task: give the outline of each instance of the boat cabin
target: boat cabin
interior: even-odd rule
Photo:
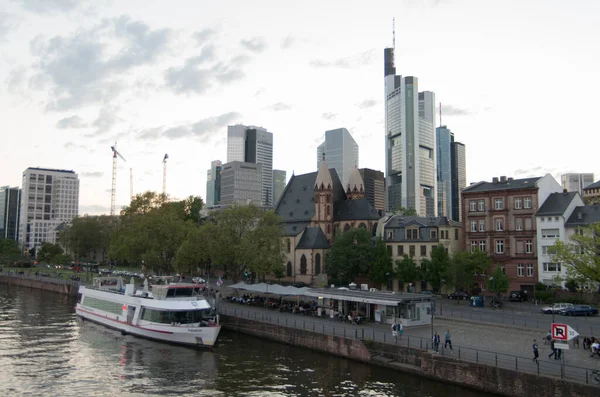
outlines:
[[[179,284],[157,285],[152,285],[152,295],[154,299],[161,300],[197,300],[204,297],[201,286],[197,284],[187,283],[177,283]]]

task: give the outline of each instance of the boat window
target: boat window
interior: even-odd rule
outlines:
[[[84,296],[82,304],[85,308],[85,306],[96,309],[119,315],[123,314],[122,303],[112,302],[87,296]]]
[[[197,323],[213,318],[211,311],[211,309],[203,309],[188,311],[167,311],[145,308],[144,308],[141,315],[141,319],[144,320],[156,323],[169,324],[173,323],[188,324]]]
[[[166,297],[171,297],[169,298],[178,297],[189,297],[199,295],[200,291],[200,288],[169,288],[167,291]]]

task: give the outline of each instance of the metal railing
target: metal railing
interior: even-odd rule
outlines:
[[[317,333],[367,341],[372,341],[401,346],[433,352],[431,339],[405,335],[396,339],[392,337],[391,332],[368,326],[357,326],[332,320],[298,315],[286,315],[256,308],[247,309],[221,303],[219,309],[220,314],[291,328]],[[561,360],[543,361],[543,355],[537,363],[533,361],[531,357],[524,357],[455,345],[452,349],[447,348],[441,343],[437,354],[454,358],[465,361],[483,364],[504,369],[530,373],[564,379],[592,385],[591,375],[594,370],[565,364]],[[379,355],[392,358],[398,354],[387,351],[374,351]]]
[[[83,283],[80,281],[78,281],[56,277],[54,277],[50,274],[49,276],[44,276],[25,273],[24,274],[5,272],[1,272],[0,276],[4,276],[14,278],[33,280],[51,284],[60,285],[70,285],[77,288]]]

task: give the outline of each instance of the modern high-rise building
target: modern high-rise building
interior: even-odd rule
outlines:
[[[12,188],[8,186],[0,187],[0,239],[6,239],[17,240],[18,238],[19,215],[21,196],[21,189],[17,187]]]
[[[274,206],[276,206],[286,186],[286,170],[273,170],[273,184]]]
[[[451,144],[453,140],[453,133],[445,126],[441,126],[436,129],[437,161],[437,190],[438,196],[437,200],[438,212],[438,216],[445,216],[453,220],[452,213],[453,206],[452,203],[452,169]],[[457,221],[458,219],[453,219]]]
[[[221,205],[225,206],[235,204],[243,205],[252,204],[259,206],[263,205],[264,190],[262,184],[262,179],[264,175],[262,169],[262,164],[233,161],[222,165],[221,184]]]
[[[418,79],[412,76],[404,77],[396,74],[394,63],[394,48],[385,48],[384,55],[385,97],[386,171],[387,208],[391,211],[401,207],[415,210],[419,216],[436,216],[437,210],[436,165],[435,108],[435,96],[433,92],[418,92]]]
[[[273,134],[262,127],[239,125],[228,126],[227,159],[228,164],[234,161],[261,164],[262,176],[261,185],[263,190],[262,197],[262,206],[267,207],[273,207]]]
[[[23,173],[20,214],[19,234],[18,241],[23,248],[28,249],[39,247],[45,242],[56,243],[56,234],[55,229],[59,224],[71,222],[74,217],[78,216],[79,194],[79,180],[77,174],[73,171],[29,167]]]
[[[381,213],[384,213],[386,209],[385,194],[385,178],[383,172],[366,168],[361,168],[359,171],[363,181],[365,193],[365,199],[367,199],[373,208]]]
[[[330,130],[325,132],[325,141],[317,147],[317,169],[323,159],[323,153],[330,167],[335,169],[344,187],[348,184],[349,179],[353,169],[358,167],[359,163],[359,148],[356,142],[346,128]]]
[[[583,193],[583,189],[590,185],[594,183],[594,173],[569,173],[561,175],[561,182],[562,188],[567,190],[569,192],[578,192],[581,196]]]
[[[452,198],[452,214],[451,218],[456,221],[462,221],[462,200],[461,192],[466,186],[467,181],[466,178],[466,149],[464,144],[459,142],[455,142],[452,135],[451,144],[451,156],[452,180],[451,184]]]
[[[211,168],[207,171],[206,194],[206,208],[212,208],[220,204],[221,196],[221,181],[222,165],[220,160],[216,160],[211,162]]]

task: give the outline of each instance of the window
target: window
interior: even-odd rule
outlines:
[[[543,263],[543,270],[547,272],[561,272],[561,264],[559,263]]]
[[[432,240],[436,240],[437,238],[437,230],[431,230],[430,233],[430,239]]]
[[[522,277],[524,277],[524,265],[522,264],[518,264],[517,267],[517,276]]]
[[[557,216],[555,216],[554,219],[555,221],[559,221],[559,217]]]
[[[496,198],[495,201],[495,209],[498,210],[502,210],[503,208],[503,199],[501,198]]]
[[[418,235],[418,229],[407,229],[406,232],[407,237],[405,238],[408,240],[416,240],[419,238]]]
[[[478,249],[478,242],[476,241],[471,241],[471,252],[473,252]]]
[[[478,203],[478,210],[481,211],[485,211],[485,201],[483,200],[479,200]]]
[[[524,252],[524,244],[522,240],[518,240],[517,242],[516,240],[516,253],[519,254],[523,254]]]
[[[542,238],[559,238],[559,230],[557,229],[542,229]]]
[[[532,240],[526,240],[526,253],[528,254],[532,254],[533,252],[533,247]]]
[[[476,232],[477,230],[477,221],[475,220],[471,220],[471,232]]]
[[[404,254],[404,246],[402,245],[398,245],[397,248],[397,256],[403,256]]]
[[[481,232],[485,232],[485,220],[480,220],[479,223],[479,231]]]
[[[542,246],[542,253],[545,255],[552,255],[556,254],[556,247],[552,246]]]
[[[502,219],[498,218],[500,219],[495,219],[496,231],[503,231],[503,219]]]
[[[319,275],[321,272],[321,255],[317,253],[315,256],[315,275]]]
[[[392,231],[388,231],[387,234],[387,238],[388,240],[392,240],[393,238],[393,233]]]
[[[533,277],[534,275],[534,269],[533,264],[527,264],[527,277]]]
[[[524,197],[524,208],[527,209],[531,209],[532,207],[532,201],[530,197],[526,197],[525,199]]]
[[[515,218],[515,230],[518,231],[522,231],[523,229],[523,222],[522,218]]]
[[[506,272],[506,270],[504,265],[498,265],[503,273],[505,274]]]
[[[525,218],[525,230],[527,231],[532,230],[532,219],[530,218]]]
[[[522,199],[520,198],[515,198],[514,204],[515,209],[521,209],[522,207]]]
[[[291,251],[291,240],[289,239],[287,239],[287,252],[290,253]]]
[[[456,227],[454,230],[454,238],[455,240],[459,240],[459,231]]]
[[[426,257],[427,255],[426,248],[428,247],[425,245],[421,245],[420,248],[421,257]]]
[[[504,240],[496,240],[496,248],[495,252],[498,254],[503,254],[504,252]]]
[[[470,212],[472,212],[476,211],[477,207],[477,202],[475,200],[471,200],[470,203]]]
[[[485,252],[486,250],[486,241],[484,240],[480,240],[479,243],[479,249],[481,252]]]
[[[410,245],[409,248],[409,253],[410,257],[414,257],[415,256],[416,248],[414,245]]]
[[[301,258],[300,272],[302,275],[306,275],[307,271],[307,260],[305,255],[303,254]]]

